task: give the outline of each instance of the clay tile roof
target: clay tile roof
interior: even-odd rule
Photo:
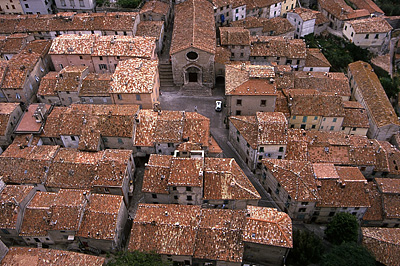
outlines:
[[[274,17],[276,18],[269,19],[264,21],[262,32],[267,33],[271,36],[278,36],[295,30],[294,26],[285,18],[279,17]]]
[[[349,64],[349,69],[357,85],[358,89],[361,93],[366,106],[370,111],[370,118],[375,122],[378,127],[380,127],[391,124],[399,125],[399,122],[392,106],[377,76],[373,71],[372,67],[367,63],[362,61],[358,61],[353,63]]]
[[[58,78],[58,80],[56,84],[55,90],[61,92],[77,92],[80,90],[81,84],[83,78],[86,74],[88,70],[88,66],[66,66],[66,67],[62,69],[59,73]]]
[[[293,248],[292,229],[292,221],[288,215],[273,208],[267,208],[252,206],[247,206],[246,226],[243,232],[243,241],[248,242],[280,247]]]
[[[11,15],[1,15],[0,18],[0,22],[2,26],[0,29],[0,33],[8,35],[14,33],[16,27],[20,21],[25,19],[26,15],[13,15],[9,14]]]
[[[260,199],[261,197],[234,159],[210,158],[205,158],[204,181],[204,193],[203,197],[205,200],[214,199],[218,200],[247,199]]]
[[[250,44],[250,34],[249,30],[245,29],[242,27],[220,27],[220,37],[221,45],[244,45],[249,46]]]
[[[246,141],[252,148],[256,150],[258,147],[258,125],[256,121],[256,117],[254,116],[231,116],[230,115],[229,120]]]
[[[377,184],[379,189],[382,193],[395,194],[400,194],[400,179],[384,178],[375,178],[376,184]]]
[[[98,194],[93,194],[90,196],[90,200],[85,209],[84,215],[77,236],[95,239],[108,240],[113,240],[115,237],[117,222],[119,218],[120,208],[124,205],[123,200],[123,196],[114,195]],[[108,208],[104,208],[105,205]]]
[[[231,54],[230,50],[224,47],[218,46],[216,47],[215,58],[215,62],[221,64],[225,65],[226,64],[230,62],[230,58]]]
[[[123,36],[119,35],[109,36],[101,36],[95,35],[95,39],[93,45],[89,48],[93,50],[90,54],[93,56],[115,56],[132,57],[145,58],[149,59],[153,57],[153,53],[155,48],[155,37],[131,36]]]
[[[358,8],[356,9],[364,9],[368,10],[371,14],[376,12],[377,13],[385,14],[384,13],[374,2],[375,1],[369,0],[348,0],[352,3]]]
[[[262,18],[251,17],[247,17],[243,20],[231,21],[231,25],[235,27],[244,27],[245,29],[249,29],[262,28],[262,33],[266,33],[270,36],[278,36],[295,30],[294,26],[285,18],[280,17],[270,18],[272,19]]]
[[[366,227],[362,227],[362,243],[372,254],[377,261],[385,265],[399,265],[400,259],[400,228],[388,228]]]
[[[40,54],[33,52],[22,51],[16,55],[11,58],[8,62],[8,67],[5,73],[4,79],[2,84],[2,88],[7,88],[16,89],[23,88],[27,77],[34,68],[40,59]]]
[[[370,17],[372,18],[360,19],[347,22],[353,27],[353,28],[356,34],[367,33],[384,33],[389,32],[393,29],[392,27],[384,18],[380,17]]]
[[[54,203],[54,200],[57,194],[58,193],[46,192],[42,192],[38,191],[27,206],[25,211],[24,216],[21,227],[20,235],[25,236],[31,236],[35,237],[40,236],[44,236],[48,235],[48,230],[50,229],[51,207]]]
[[[338,96],[322,95],[317,92],[317,90],[315,94],[299,94],[304,91],[297,89],[293,89],[295,90],[290,90],[290,97],[288,102],[291,115],[295,115],[312,116],[312,115],[330,117],[344,117],[345,114],[342,101],[342,97]]]
[[[161,34],[164,26],[164,22],[162,21],[141,21],[138,25],[137,27],[136,36],[141,36],[154,37],[157,41],[162,36]]]
[[[351,91],[348,79],[344,73],[332,72],[307,72],[299,71],[294,73],[294,89],[314,89],[324,93],[336,94],[340,96],[349,97],[351,96]]]
[[[74,34],[63,34],[53,39],[49,54],[75,54],[79,55],[88,54],[92,54],[91,48],[93,47],[95,39],[99,35],[91,34],[78,35]]]
[[[81,148],[85,150],[85,146],[91,147],[97,145],[100,135],[104,137],[118,137],[131,138],[133,135],[133,130],[134,116],[139,110],[139,105],[91,105],[73,104],[68,107],[59,107],[53,108],[53,110],[47,118],[46,124],[44,128],[43,136],[52,137],[58,137],[61,135],[78,135],[82,141],[80,141]]]
[[[303,201],[316,202],[318,199],[317,183],[316,182],[312,171],[312,167],[311,163],[303,161],[282,160],[272,159],[264,159],[262,162],[267,169],[271,172],[279,183],[287,192],[291,197],[293,199],[297,201]]]
[[[37,266],[49,264],[56,266],[71,265],[82,265],[93,266],[104,265],[105,261],[105,258],[86,254],[67,251],[43,248],[21,247],[10,247],[9,251],[2,261],[2,265],[6,266],[19,265],[24,265],[28,264],[33,266]]]
[[[270,66],[258,65],[251,65],[247,62],[243,62],[240,64],[234,64],[226,65],[226,81],[225,94],[230,95],[255,95],[276,94],[276,86],[273,81],[273,79],[275,76],[274,68]]]
[[[306,45],[304,40],[298,39],[287,39],[282,37],[260,36],[252,36],[251,39],[252,46],[250,56],[284,57],[291,58],[302,59],[306,57]]]
[[[383,219],[382,195],[379,191],[377,185],[373,182],[368,182],[367,187],[368,194],[370,203],[371,205],[366,211],[362,219],[365,221],[382,221]]]
[[[309,20],[316,19],[316,14],[313,12],[314,10],[303,8],[296,8],[291,11],[288,12],[292,12],[298,14],[303,21],[307,21]]]
[[[244,211],[208,209],[204,209],[200,212],[202,217],[200,221],[198,230],[197,230],[195,247],[194,258],[203,259],[217,260],[231,262],[241,262],[243,258],[244,246],[242,239],[244,234],[243,229],[245,225]]]
[[[205,0],[189,0],[175,6],[175,13],[174,26],[170,54],[172,55],[176,53],[192,47],[199,49],[212,54],[215,54],[216,40],[215,32],[214,13],[213,8],[211,3]]]
[[[159,254],[178,255],[184,255],[193,256],[195,249],[196,227],[198,223],[198,217],[201,211],[200,206],[172,205],[165,205],[159,204],[155,205],[147,204],[139,204],[137,210],[133,223],[128,250],[155,251]]]
[[[57,94],[56,90],[55,90],[58,79],[58,72],[54,71],[51,71],[42,78],[39,86],[38,93],[36,94],[43,96],[57,96]]]
[[[84,208],[86,204],[87,198],[89,198],[89,190],[62,189],[60,189],[56,196],[53,204],[51,210],[52,214],[50,222],[51,227],[50,230],[58,230],[77,231],[79,228],[79,224],[83,214]]]
[[[289,216],[274,209],[248,206],[249,217],[246,217],[246,212],[241,210],[207,209],[202,209],[198,206],[154,204],[139,204],[133,223],[128,250],[153,251],[165,255],[191,256],[195,258],[231,262],[241,262],[243,258],[244,246],[243,241],[288,248],[292,247],[292,225]]]
[[[0,202],[1,206],[0,215],[0,228],[9,229],[17,229],[17,220],[19,212],[24,211],[20,208],[19,204],[26,198],[33,188],[33,186],[21,185],[6,185],[0,194]]]
[[[140,13],[152,12],[154,13],[166,15],[167,14],[170,7],[168,3],[166,2],[159,1],[155,0],[150,0],[152,1],[145,2],[140,11]]]
[[[345,169],[338,169],[339,179],[324,179],[320,180],[320,187],[318,188],[319,200],[316,206],[331,207],[370,207],[368,192],[366,185],[366,179],[362,175],[357,167],[348,167]],[[353,174],[352,176],[349,172],[350,168]]]
[[[109,93],[132,93],[136,94],[145,93],[153,93],[154,85],[157,79],[158,69],[158,60],[150,60],[146,59],[134,58],[135,59],[130,59],[119,62],[115,71],[112,76]]]
[[[188,186],[203,187],[203,179],[204,163],[202,159],[194,158],[181,158],[175,157],[177,158],[172,158],[170,169],[170,175],[168,181],[168,186]]]
[[[172,156],[168,155],[163,155],[151,154],[148,163],[145,167],[145,171],[143,179],[142,192],[159,193],[164,194],[168,194],[168,183],[170,172],[170,168]]]
[[[92,96],[96,97],[103,96],[110,96],[109,91],[112,78],[112,74],[108,73],[90,73],[83,79],[82,83],[81,88],[79,92],[79,96]],[[42,86],[43,80],[43,79],[42,79],[41,84]]]
[[[266,145],[270,144],[277,145],[282,145],[287,143],[287,131],[288,123],[286,118],[283,113],[275,112],[256,112],[256,118],[258,125],[258,134],[257,141],[258,145]]]
[[[331,65],[324,55],[323,54],[318,48],[307,48],[305,66],[310,67],[331,67]]]
[[[329,23],[329,19],[320,12],[316,11],[313,12],[316,14],[316,19],[315,23],[316,25],[320,25],[325,23]]]
[[[0,103],[0,134],[1,136],[5,136],[7,132],[7,128],[9,123],[11,114],[20,106],[19,103]]]
[[[4,177],[5,182],[25,184],[43,184],[46,179],[48,171],[53,159],[59,150],[59,146],[46,145],[25,147],[25,145],[17,145],[11,144],[0,156],[0,175]]]
[[[314,163],[313,165],[313,169],[315,176],[315,178],[319,180],[322,179],[339,179],[339,175],[335,166],[333,165],[335,164],[327,163]]]
[[[19,52],[26,46],[29,35],[27,34],[22,34],[16,33],[3,38],[0,52],[3,54],[16,54]]]
[[[99,152],[84,152],[68,148],[62,148],[57,154],[49,170],[46,185],[50,187],[84,189],[89,189],[93,186],[122,187],[123,179],[127,164],[131,155],[131,151],[117,150],[106,150]],[[117,156],[108,158],[107,154],[116,153]]]
[[[369,16],[370,14],[367,9],[363,9],[353,10],[349,5],[348,6],[344,0],[337,0],[333,1],[329,0],[319,0],[318,2],[322,9],[326,10],[329,13],[340,20],[346,20],[365,17]]]
[[[344,104],[344,110],[345,114],[344,119],[342,125],[342,127],[352,127],[365,128],[369,128],[369,124],[367,112],[365,111],[364,107],[360,106],[357,108],[350,107],[348,103],[347,105],[345,101]]]
[[[142,109],[139,113],[138,118],[140,122],[137,126],[134,141],[134,146],[153,146],[155,142],[160,143],[178,143],[183,142],[183,138],[187,138],[192,142],[198,142],[204,146],[208,146],[209,138],[209,119],[201,115],[196,113],[176,111],[167,111],[155,112],[152,110],[146,110]]]

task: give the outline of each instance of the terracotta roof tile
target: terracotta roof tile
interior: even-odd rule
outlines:
[[[353,27],[354,31],[357,34],[370,33],[385,33],[389,32],[393,29],[392,27],[384,18],[380,17],[370,17],[372,18],[360,19],[347,22]]]
[[[260,199],[261,197],[234,159],[210,158],[205,158],[203,199],[207,200],[212,199],[234,200],[247,199]]]
[[[3,176],[5,182],[24,184],[43,184],[47,177],[47,173],[54,157],[55,157],[59,149],[59,146],[46,145],[25,147],[25,145],[11,144],[0,156],[0,175]]]
[[[157,81],[158,75],[158,60],[152,60],[137,58],[133,58],[135,59],[130,59],[119,62],[116,69],[112,76],[112,80],[110,86],[110,93],[132,93],[136,94],[145,93],[152,93],[154,89],[154,85]]]
[[[51,71],[43,77],[42,77],[37,94],[41,96],[57,96],[57,93],[55,89],[57,84],[58,78],[58,72],[55,71]]]
[[[249,46],[250,44],[250,34],[249,30],[245,29],[242,27],[220,27],[220,39],[221,45],[227,46],[230,45],[244,45]]]
[[[103,265],[105,262],[105,258],[79,253],[61,250],[41,248],[23,247],[10,247],[9,251],[2,261],[2,265],[6,266],[17,265],[23,265],[28,263],[33,266],[38,266],[42,265],[49,264],[56,266],[69,265],[81,265],[94,266]]]
[[[139,204],[138,210],[134,219],[129,246],[129,250],[154,251],[160,254],[171,255],[185,255],[200,259],[207,259],[231,262],[241,262],[243,258],[244,245],[243,241],[258,243],[266,245],[288,248],[292,247],[292,226],[289,216],[274,209],[248,206],[250,217],[246,217],[246,212],[238,210],[206,209],[201,209],[197,206],[150,204]],[[258,236],[253,236],[255,232]]]
[[[252,206],[248,206],[247,209],[249,216],[246,217],[246,225],[245,229],[243,233],[243,241],[254,243],[262,244],[272,246],[291,248],[293,247],[292,232],[292,223],[290,217],[285,213],[281,212],[276,209],[272,208],[267,208]]]
[[[363,221],[382,221],[383,219],[382,195],[379,191],[377,185],[373,182],[368,182],[367,186],[369,199],[371,205],[366,211],[363,217]]]
[[[123,200],[123,196],[114,195],[96,194],[92,194],[89,202],[85,209],[85,210],[82,222],[78,232],[77,231],[77,236],[85,237],[94,239],[109,240],[113,240],[115,237],[118,218],[121,205],[124,205]],[[104,208],[105,205],[108,208]]]
[[[377,261],[385,265],[399,265],[400,259],[400,228],[388,228],[366,227],[361,227],[362,235],[362,243],[372,254]]]
[[[5,136],[7,132],[7,128],[9,124],[12,112],[13,112],[20,106],[19,103],[0,103],[0,134],[1,136]]]
[[[319,0],[318,2],[322,9],[324,9],[329,13],[340,20],[346,20],[358,18],[366,17],[370,15],[369,11],[364,9],[354,10],[348,5],[346,3],[344,0],[338,0],[334,1],[328,0]]]
[[[318,201],[318,195],[317,184],[312,171],[312,166],[309,162],[299,161],[286,160],[268,159],[263,159],[263,163],[266,168],[273,173],[274,176],[279,183],[287,192],[291,197],[293,199],[297,201],[305,201],[314,202]]]
[[[350,97],[351,92],[348,79],[344,73],[334,72],[325,73],[323,72],[307,72],[299,71],[294,73],[295,76],[294,81],[294,89],[314,89],[322,92],[336,94],[342,96]]]
[[[262,32],[267,34],[271,36],[278,36],[295,30],[291,23],[285,18],[280,17],[270,18],[272,19],[262,18],[251,17],[247,17],[244,19],[230,22],[233,27],[244,27],[245,29],[249,29],[262,28]]]
[[[136,36],[141,36],[154,37],[158,41],[162,35],[161,35],[163,31],[164,23],[163,21],[141,21],[138,25],[137,27]]]
[[[19,212],[23,211],[19,204],[26,198],[33,188],[33,186],[21,185],[6,185],[0,194],[1,211],[0,212],[0,228],[9,229],[17,229],[17,220]]]
[[[375,12],[383,14],[385,13],[379,8],[377,4],[373,3],[375,2],[371,0],[348,0],[352,3],[358,8],[356,9],[364,9],[368,10],[371,14]]]
[[[48,235],[48,230],[50,229],[51,207],[54,203],[57,193],[47,192],[42,192],[38,191],[27,206],[25,211],[23,220],[21,226],[20,235],[25,236],[30,236],[35,237],[40,236],[44,236]]]
[[[175,6],[175,14],[173,34],[170,52],[171,55],[191,47],[199,49],[212,54],[215,54],[216,40],[215,32],[214,13],[213,8],[211,3],[205,0],[189,0]]]
[[[369,128],[369,125],[368,116],[364,108],[365,107],[359,106],[356,108],[350,107],[346,107],[346,102],[344,102],[344,110],[345,114],[344,119],[342,125],[342,127],[350,127],[365,128]],[[349,106],[348,103],[347,106]]]
[[[323,54],[318,48],[307,48],[306,57],[305,66],[310,67],[331,67],[331,65],[324,55]]]
[[[109,91],[112,78],[112,74],[108,73],[102,73],[104,74],[96,73],[90,73],[83,79],[79,95],[80,97],[89,96],[97,97],[102,96],[108,96],[110,97]],[[42,80],[41,84],[44,81]]]
[[[288,39],[281,37],[257,36],[253,37],[252,35],[251,40],[252,46],[250,56],[284,57],[291,59],[293,58],[298,59],[306,59],[306,45],[303,39]]]
[[[140,11],[140,13],[152,12],[154,13],[166,15],[168,13],[170,6],[167,2],[165,2],[154,0],[150,0],[152,1],[145,2]]]

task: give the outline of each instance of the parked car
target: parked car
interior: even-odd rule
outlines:
[[[216,101],[216,104],[215,111],[220,112],[222,111],[222,101]]]

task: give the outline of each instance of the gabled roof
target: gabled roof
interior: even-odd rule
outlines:
[[[314,177],[313,173],[312,164],[308,162],[303,161],[299,161],[275,159],[263,159],[263,164],[272,174],[277,181],[288,194],[290,195],[293,200],[298,201],[317,202],[319,198],[318,193],[317,187],[317,183]]]
[[[367,63],[362,61],[359,61],[349,64],[348,69],[351,73],[359,91],[362,95],[363,101],[366,106],[366,108],[370,110],[369,115],[371,120],[375,122],[378,127],[380,127],[392,124],[396,125],[400,125],[396,114],[377,76],[373,71],[372,67]]]
[[[271,208],[255,207],[249,206],[247,209],[248,217],[246,211],[240,210],[210,209],[202,209],[198,206],[154,204],[139,204],[133,223],[128,250],[153,251],[163,255],[191,256],[195,258],[231,262],[242,262],[244,249],[244,242],[248,242],[277,247],[292,248],[292,225],[290,217],[286,214]]]
[[[116,195],[96,194],[92,194],[89,202],[85,209],[81,225],[76,235],[82,237],[94,239],[114,241],[117,231],[117,223],[120,218],[121,220],[120,211],[121,207],[125,206],[123,200],[123,196]]]
[[[370,34],[378,33],[386,33],[390,32],[393,28],[392,27],[384,18],[380,17],[370,17],[370,18],[354,20],[348,22],[353,28],[355,33],[358,34],[372,33]]]
[[[97,266],[105,264],[105,258],[80,253],[61,250],[43,248],[23,247],[10,247],[9,251],[2,261],[2,265],[6,266],[17,265],[23,265],[28,263],[32,266],[39,266],[44,264],[42,263],[50,264],[54,266],[73,265],[78,265]]]
[[[362,243],[371,253],[377,261],[385,265],[399,265],[400,259],[400,228],[389,228],[367,227],[361,227],[362,235]]]
[[[175,6],[175,13],[174,26],[170,51],[170,56],[176,53],[192,47],[213,54],[215,54],[216,41],[214,11],[211,3],[205,0],[188,0]]]

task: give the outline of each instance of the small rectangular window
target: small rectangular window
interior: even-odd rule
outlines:
[[[117,96],[118,100],[122,100],[122,95],[121,94],[117,94]]]
[[[265,107],[266,105],[266,100],[261,100],[260,106]]]
[[[241,99],[237,99],[236,104],[236,105],[241,106],[242,104],[242,100]]]
[[[139,101],[141,101],[141,95],[139,94],[136,95],[136,100]]]

